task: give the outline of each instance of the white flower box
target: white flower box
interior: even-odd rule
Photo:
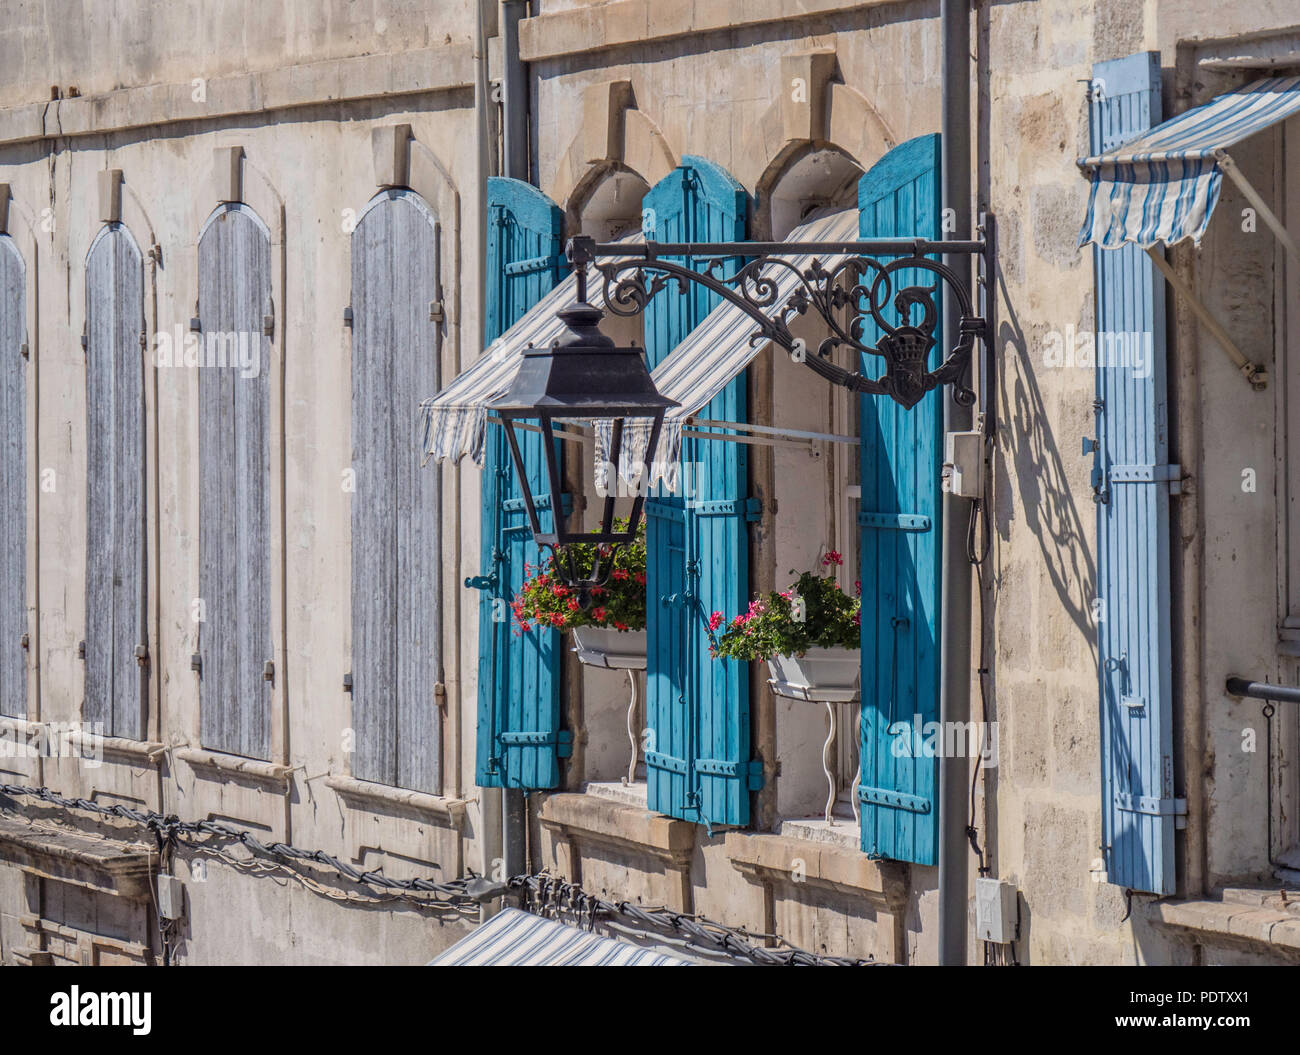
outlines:
[[[646,669],[647,635],[645,630],[635,631],[622,631],[607,627],[584,626],[572,628],[574,647],[580,661],[588,665],[613,669]]]
[[[859,700],[860,650],[836,647],[832,648],[812,648],[802,655],[780,655],[768,659],[770,678],[769,683],[777,695],[814,702],[846,702]]]

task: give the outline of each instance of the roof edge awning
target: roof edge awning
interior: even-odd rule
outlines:
[[[1300,77],[1266,78],[1222,95],[1156,126],[1114,149],[1077,161],[1091,185],[1088,207],[1078,240],[1079,247],[1092,243],[1102,248],[1117,248],[1129,242],[1148,250],[1158,244],[1173,245],[1190,238],[1199,245],[1217,203],[1224,173],[1236,181],[1258,210],[1262,202],[1226,154],[1227,148],[1300,112]],[[1294,255],[1295,246],[1266,205],[1260,214]]]
[[[643,946],[513,908],[505,908],[431,961],[428,966],[692,966],[696,961],[666,952],[655,946]]]

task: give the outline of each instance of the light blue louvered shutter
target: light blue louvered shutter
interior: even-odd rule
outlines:
[[[745,825],[749,820],[750,792],[762,785],[761,765],[751,757],[748,664],[710,658],[707,621],[712,610],[734,615],[749,603],[749,520],[757,518],[756,502],[749,498],[747,449],[741,444],[688,438],[683,445],[683,495],[657,494],[647,501],[647,722],[649,733],[646,755],[649,807],[665,814],[711,825]],[[651,189],[643,201],[645,237],[659,241],[738,241],[745,237],[748,201],[743,188],[719,167],[698,157],[684,156],[681,166]],[[645,316],[647,355],[652,368],[662,361],[720,301],[704,287],[692,284],[682,296],[672,283],[649,304]],[[742,374],[701,412],[706,420],[747,421],[746,379]]]
[[[534,626],[528,633],[519,633],[510,616],[509,604],[540,557],[532,538],[525,505],[503,428],[489,424],[485,458],[481,520],[482,557],[479,641],[479,688],[476,773],[478,785],[545,790],[559,785],[559,759],[571,754],[572,733],[562,728],[560,677],[563,641],[559,632]],[[562,253],[563,211],[535,188],[519,180],[497,177],[488,180],[487,311],[484,346],[502,334],[558,283],[566,266]],[[537,433],[521,432],[518,438],[533,493],[548,499],[537,507],[544,530],[548,527],[550,493],[542,438]]]
[[[861,480],[860,527],[862,690],[860,803],[862,850],[873,856],[931,865],[937,862],[938,761],[916,743],[915,731],[938,718],[940,680],[938,644],[940,591],[941,488],[942,390],[935,390],[908,411],[885,396],[863,396],[861,407]],[[889,152],[861,178],[859,185],[860,234],[864,238],[939,237],[940,136],[928,135],[905,142]],[[934,277],[923,272],[905,271],[895,278],[895,290],[909,284],[934,285]],[[881,359],[865,355],[862,370],[870,377],[881,373]],[[928,367],[935,368],[944,355],[937,338]],[[869,323],[863,340],[874,345],[880,333]]]
[[[431,306],[440,299],[438,224],[425,201],[409,190],[387,190],[371,201],[352,234],[352,300],[353,316],[352,415],[355,488],[352,499],[352,707],[355,748],[351,771],[358,778],[430,793],[440,792],[441,718],[435,693],[441,670],[440,468],[433,464],[422,469],[414,422],[420,400],[439,389],[440,324],[431,318]]]
[[[263,334],[264,320],[272,314],[270,236],[263,222],[244,204],[222,206],[206,223],[198,242],[199,316],[204,365],[199,368],[199,506],[200,590],[206,619],[200,625],[200,734],[203,747],[261,760],[270,758],[272,682],[264,678],[265,664],[272,660],[270,527],[271,523],[269,337]],[[249,361],[247,371],[232,360]]]
[[[1098,346],[1107,336],[1128,335],[1123,346],[1143,348],[1141,364],[1098,366],[1095,372],[1097,427],[1093,479],[1097,497],[1097,557],[1103,852],[1109,882],[1133,889],[1168,895],[1175,892],[1175,833],[1184,800],[1175,797],[1173,768],[1170,610],[1169,487],[1178,474],[1169,463],[1166,369],[1164,285],[1144,251],[1130,244],[1118,249],[1094,249]],[[1090,113],[1093,153],[1108,150],[1161,122],[1159,54],[1147,52],[1095,65]]]
[[[146,512],[146,455],[143,339],[145,335],[143,257],[133,237],[121,223],[104,226],[92,244],[86,263],[87,552],[86,573],[85,686],[83,721],[100,724],[103,734],[136,739],[143,737],[148,667],[137,662],[136,646],[147,647]]]
[[[27,574],[28,447],[27,434],[27,361],[21,353],[26,337],[26,278],[23,257],[9,235],[0,235],[0,644],[0,646],[0,715],[22,718],[28,717],[27,651],[23,647],[23,636],[29,633],[26,596]]]

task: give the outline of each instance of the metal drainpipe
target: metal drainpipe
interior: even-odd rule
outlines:
[[[953,222],[952,231],[941,236],[967,240],[971,237],[970,0],[941,0],[940,15],[942,38],[942,207]],[[941,730],[952,729],[970,719],[970,679],[972,576],[966,550],[966,526],[971,510],[971,501],[945,492],[942,499],[943,544],[941,575]],[[939,829],[939,960],[942,965],[966,964],[968,929],[968,863],[967,828],[968,759],[940,752]],[[972,427],[971,408],[959,406],[946,392],[943,397],[945,432],[964,431]],[[957,344],[958,311],[950,296],[945,296],[944,348]],[[970,285],[971,265],[969,255],[947,256],[947,263],[966,285]],[[941,734],[939,744],[947,743],[947,734]]]
[[[491,104],[488,83],[487,29],[489,4],[496,0],[477,0],[474,38],[476,158],[476,188],[478,199],[476,214],[477,239],[475,269],[477,341],[482,342],[487,311],[485,266],[487,245],[486,183],[490,174],[490,142],[488,108]],[[504,797],[498,789],[479,788],[484,832],[481,839],[482,861],[482,874],[491,877],[497,873],[493,861],[505,859],[504,832],[505,808]],[[479,669],[478,678],[492,677],[492,672]],[[491,903],[484,903],[483,910],[484,917],[492,912]]]
[[[503,146],[505,175],[526,181],[530,178],[529,155],[529,127],[528,116],[529,94],[526,68],[520,57],[519,44],[519,23],[528,16],[529,0],[502,0],[501,15],[501,33],[503,68],[502,100],[503,104]]]
[[[504,0],[501,6],[502,77],[503,175],[526,182],[530,181],[527,115],[528,91],[524,67],[519,55],[518,26],[521,19],[527,16],[528,0]],[[526,800],[523,792],[516,789],[502,789],[502,856],[508,878],[519,875],[526,871]]]

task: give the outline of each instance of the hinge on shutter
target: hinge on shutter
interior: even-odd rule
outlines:
[[[20,347],[20,353],[23,359],[30,359],[30,350],[28,342],[24,341]]]
[[[196,653],[191,656],[190,666],[191,670],[201,675],[202,669],[202,658],[200,654]]]
[[[439,299],[430,302],[429,313],[429,317],[430,321],[439,322],[443,322],[445,317],[443,301]]]
[[[83,354],[87,352],[88,348],[88,337],[84,322],[83,324],[83,331],[80,338],[80,341],[83,352]]]
[[[21,635],[20,642],[21,648],[26,651],[30,649],[30,638],[28,633],[24,633]]]
[[[77,650],[77,658],[84,660],[86,657],[86,644],[84,640],[79,642]]]
[[[144,350],[147,346],[147,332],[143,329],[139,334],[138,342],[141,349]]]
[[[345,327],[352,328],[354,320],[353,310],[350,305],[345,308],[343,314],[343,323]]]
[[[189,330],[192,332],[201,332],[201,322],[199,317],[196,315],[191,317],[189,325]]]
[[[147,645],[143,644],[138,644],[134,650],[134,655],[138,666],[145,667],[149,664],[150,657]]]
[[[275,315],[272,313],[264,315],[263,319],[262,334],[269,337],[274,337],[275,327]]]
[[[274,680],[275,669],[273,661],[267,660],[264,665],[263,676],[263,680],[273,684]]]
[[[1119,484],[1168,483],[1170,494],[1181,494],[1182,467],[1178,464],[1153,465],[1149,464],[1132,464],[1130,465],[1113,465],[1109,471],[1108,478],[1110,484]]]
[[[352,693],[353,689],[353,676],[350,671],[343,676],[343,688],[345,692]]]
[[[1119,811],[1158,817],[1168,816],[1175,818],[1175,827],[1180,829],[1185,827],[1187,811],[1186,798],[1158,798],[1151,796],[1136,796],[1131,793],[1117,792],[1114,797],[1115,806]]]

